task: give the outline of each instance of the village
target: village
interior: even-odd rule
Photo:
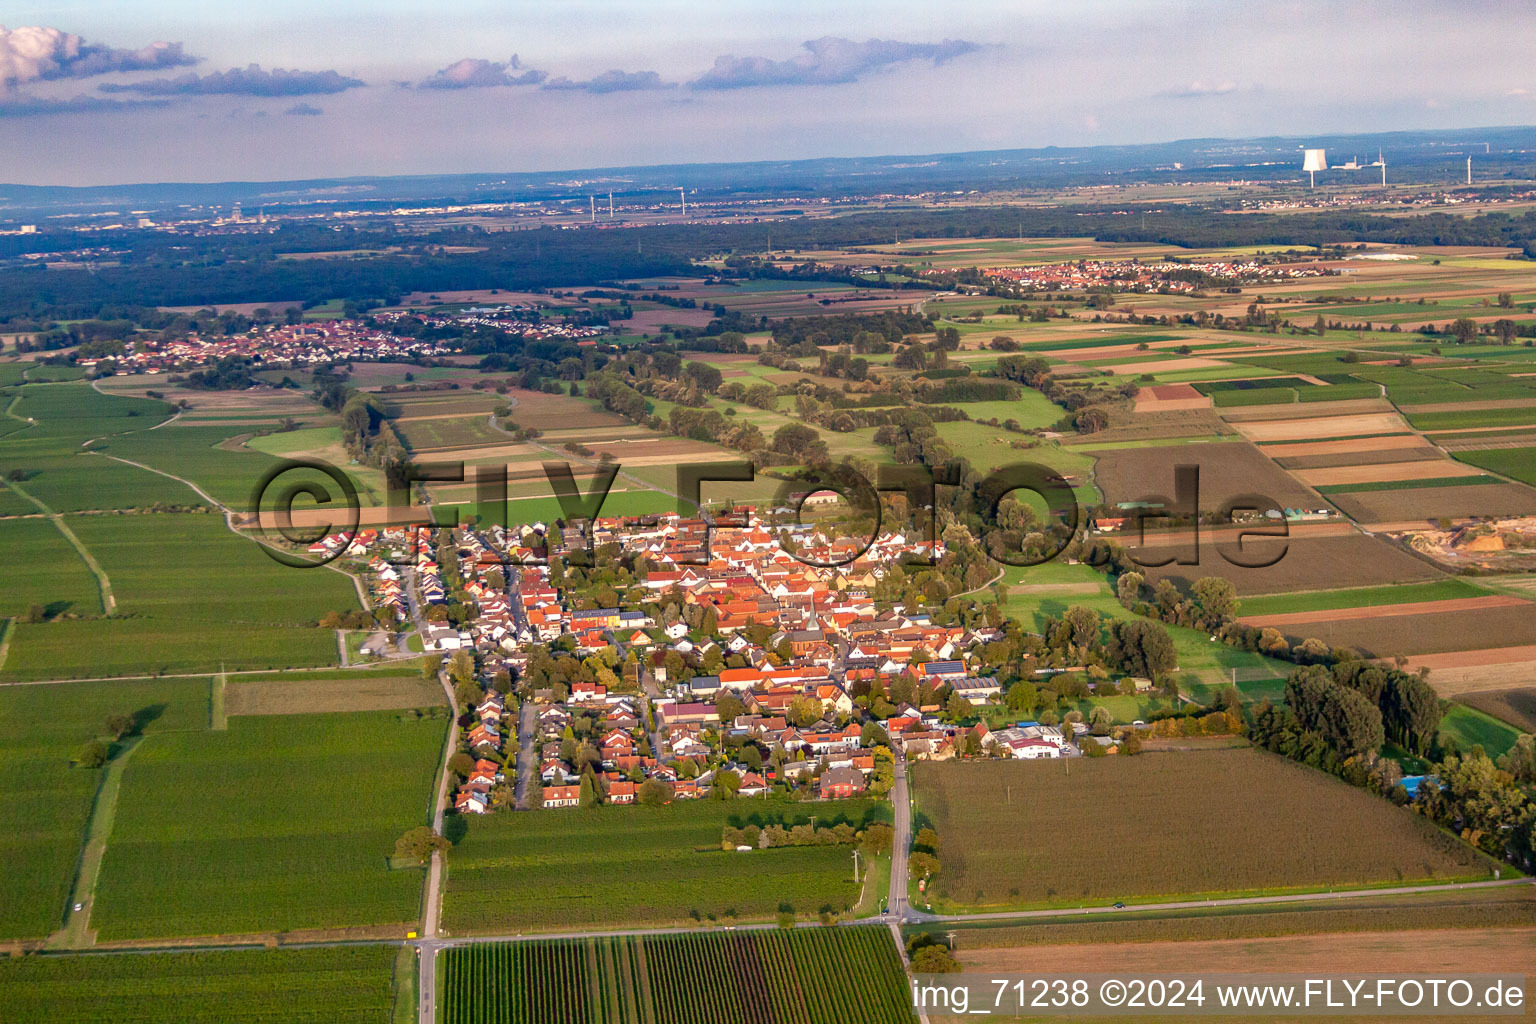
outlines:
[[[172,373],[215,364],[227,359],[242,359],[259,369],[299,369],[353,362],[424,362],[459,355],[457,348],[441,338],[419,338],[387,329],[410,318],[427,328],[493,326],[499,328],[513,327],[527,340],[550,339],[592,344],[592,339],[610,333],[607,327],[569,324],[554,320],[512,323],[468,309],[462,313],[431,315],[424,313],[385,313],[366,319],[341,319],[256,325],[241,334],[219,335],[194,331],[171,339],[150,333],[138,334],[123,342],[120,351],[107,355],[77,357],[74,364],[88,369],[109,368],[120,374]]]
[[[1146,262],[1134,259],[1109,261],[1088,259],[1070,262],[987,268],[984,272],[987,276],[1036,290],[1101,289],[1147,293],[1193,294],[1203,289],[1202,281],[1212,281],[1231,286],[1326,276],[1334,272],[1313,263],[1275,263],[1257,259],[1210,261],[1160,261]]]
[[[1019,721],[994,730],[972,710],[997,706],[1002,686],[978,670],[978,649],[1003,637],[1002,627],[938,623],[930,613],[879,607],[870,594],[889,566],[903,558],[942,555],[942,548],[887,532],[846,565],[821,569],[795,558],[751,508],[740,508],[713,527],[675,514],[596,519],[591,528],[593,549],[634,561],[628,601],[606,603],[617,591],[572,565],[586,552],[583,529],[532,523],[518,531],[411,527],[326,536],[311,547],[311,553],[352,558],[368,578],[377,615],[401,630],[419,629],[427,650],[443,657],[467,708],[460,719],[461,779],[453,804],[460,813],[483,814],[505,806],[550,808],[711,798],[762,796],[775,791],[807,800],[886,793],[896,757],[942,761],[963,754],[1030,759],[1081,756],[1078,740],[1090,730],[1083,721]],[[791,533],[800,554],[829,562],[858,548],[806,525]]]

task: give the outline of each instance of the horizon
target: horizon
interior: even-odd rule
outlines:
[[[0,188],[92,190],[117,188],[233,185],[273,185],[325,181],[342,183],[351,181],[486,177],[504,174],[521,176],[653,170],[669,168],[706,168],[838,162],[901,160],[956,157],[981,157],[994,154],[1072,152],[1119,149],[1146,149],[1220,143],[1238,143],[1328,141],[1354,136],[1366,141],[1381,137],[1454,133],[1536,131],[1535,122],[1528,124],[1487,124],[1426,128],[1388,128],[1368,130],[1342,130],[1310,134],[1205,135],[1129,142],[1108,142],[1076,145],[1052,144],[960,150],[936,150],[850,154],[825,153],[788,159],[712,160],[555,166],[520,169],[498,168],[390,173],[361,172],[356,174],[266,178],[245,177],[124,180],[86,184],[38,183],[0,180]],[[1205,166],[1230,166],[1235,170],[1271,162],[1257,161],[1246,165],[1237,163]],[[1482,140],[1466,140],[1474,146]]]
[[[1347,5],[1265,2],[1238,10],[1211,0],[1138,4],[1101,0],[1068,14],[1042,3],[986,4],[940,13],[910,4],[783,8],[755,0],[706,11],[679,4],[637,9],[594,0],[553,10],[475,5],[429,15],[405,2],[335,5],[320,19],[289,0],[262,11],[208,11],[177,0],[131,0],[120,5],[22,8],[0,29],[0,142],[11,155],[13,182],[81,185],[481,173],[736,162],[1108,145],[1140,145],[1171,138],[1235,138],[1446,129],[1466,124],[1520,124],[1536,120],[1536,87],[1520,58],[1520,5],[1491,0],[1450,11],[1421,0],[1398,5],[1391,20],[1362,17]],[[1434,60],[1461,66],[1456,76],[1426,76],[1401,56],[1427,34],[1436,39]],[[320,31],[294,35],[294,18],[308,18]]]

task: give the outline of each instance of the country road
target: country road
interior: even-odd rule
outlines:
[[[894,764],[894,781],[891,793],[894,823],[892,858],[886,916],[899,926],[908,916],[908,856],[911,840],[911,805],[908,789],[906,762],[904,756],[897,752]]]
[[[1121,914],[1162,911],[1308,902],[1376,896],[1394,896],[1536,884],[1536,878],[1514,878],[1473,882],[1314,892],[1138,904],[1117,908],[1109,904],[1082,907],[984,913],[937,915],[914,910],[909,911],[908,920],[914,923],[930,923],[1019,920],[1084,915]]]

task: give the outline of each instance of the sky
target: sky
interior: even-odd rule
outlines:
[[[271,0],[249,5],[202,0],[18,0],[0,18],[0,182],[72,185],[157,181],[272,180],[363,175],[554,170],[640,164],[785,159],[1152,142],[1201,137],[1244,137],[1536,124],[1535,8],[1522,0],[1077,0],[818,2],[799,0],[469,0],[432,4],[387,0]]]

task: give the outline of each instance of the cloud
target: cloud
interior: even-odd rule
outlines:
[[[547,72],[534,69],[522,69],[518,57],[515,53],[508,62],[496,62],[473,58],[466,58],[438,71],[418,84],[417,88],[456,90],[461,89],[541,84],[547,77]]]
[[[778,85],[821,85],[853,82],[868,73],[911,61],[926,60],[936,65],[980,49],[980,45],[969,41],[947,39],[937,44],[913,43],[875,39],[859,42],[839,37],[829,36],[803,43],[806,53],[784,60],[728,55],[717,57],[713,67],[691,83],[689,87],[699,90],[719,90]]]
[[[1183,87],[1166,90],[1158,95],[1170,98],[1192,98],[1225,95],[1238,91],[1239,87],[1236,82],[1229,80],[1224,80],[1217,82],[1208,82],[1204,80],[1196,80]]]
[[[198,59],[185,53],[181,43],[157,42],[138,50],[119,49],[85,42],[81,37],[52,27],[28,26],[12,30],[0,25],[0,92],[11,91],[17,84],[43,80],[82,78],[116,72],[152,70],[193,65]]]
[[[287,108],[283,113],[290,116],[319,116],[324,113],[323,109],[304,102],[300,102],[291,107]]]
[[[333,94],[365,85],[361,80],[344,76],[335,70],[317,71],[284,70],[278,67],[266,72],[255,63],[245,68],[202,75],[190,74],[168,79],[159,79],[123,84],[104,84],[97,87],[106,93],[133,93],[152,96],[217,95],[241,95],[271,97]]]
[[[644,91],[676,88],[676,83],[664,82],[656,71],[627,72],[620,70],[610,70],[585,81],[574,81],[563,76],[544,83],[543,89],[558,91],[582,91],[598,94],[631,91]]]
[[[112,100],[90,95],[80,95],[70,98],[50,98],[0,92],[0,118],[40,116],[62,114],[115,112],[135,109],[158,108],[168,105],[167,100]]]

